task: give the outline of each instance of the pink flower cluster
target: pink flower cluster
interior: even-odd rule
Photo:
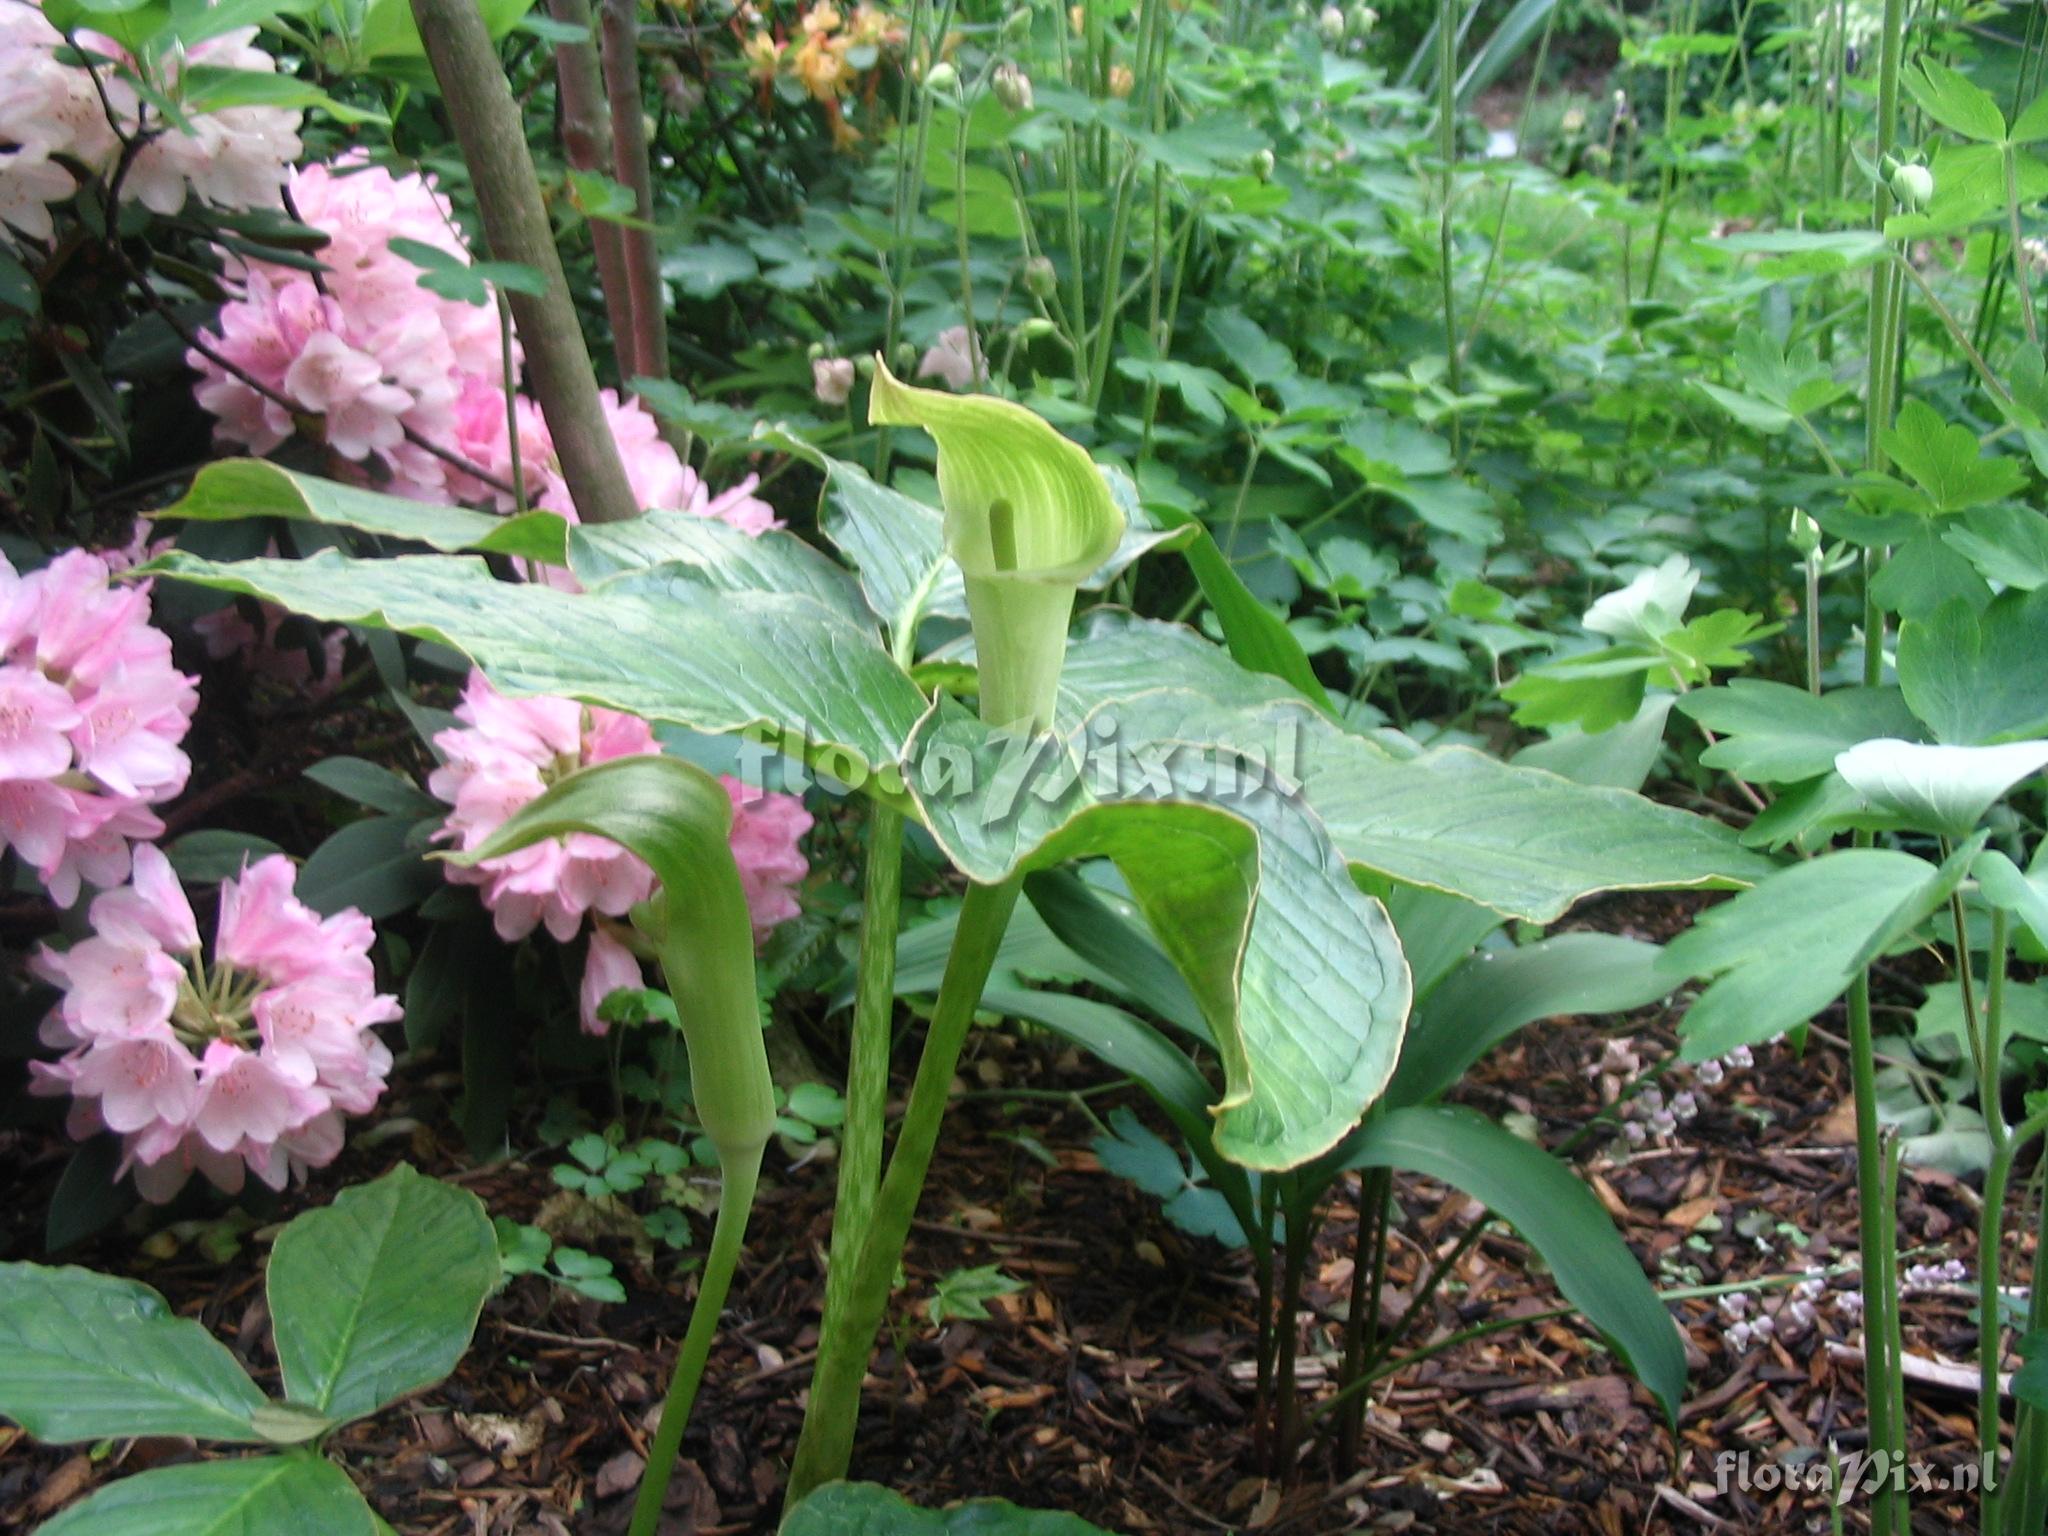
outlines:
[[[660,750],[647,723],[636,717],[551,697],[506,698],[480,673],[473,673],[456,713],[464,725],[439,733],[434,742],[444,761],[428,779],[430,791],[453,807],[442,835],[466,852],[480,846],[503,822],[561,777],[585,766]],[[653,871],[610,840],[572,833],[468,868],[449,866],[450,879],[479,887],[500,938],[514,942],[542,926],[559,942],[573,941],[587,916],[619,919],[654,892]],[[722,780],[735,807],[730,843],[741,872],[757,939],[798,912],[793,889],[809,871],[798,843],[813,821],[795,796],[751,791],[727,777]],[[605,1032],[597,1007],[612,990],[644,986],[639,962],[603,923],[594,921],[580,997],[582,1023],[592,1034]]]
[[[273,450],[295,431],[294,412],[323,416],[327,446],[355,465],[379,464],[393,493],[436,502],[464,499],[475,487],[451,483],[447,464],[406,438],[407,428],[436,443],[455,444],[466,380],[496,378],[501,366],[499,327],[493,310],[436,295],[418,285],[421,270],[389,249],[393,238],[413,240],[467,261],[450,206],[427,179],[416,175],[395,176],[356,154],[333,166],[313,165],[291,172],[288,186],[299,218],[327,235],[321,276],[261,261],[242,262],[243,296],[223,307],[208,345],[262,390],[195,351],[187,359],[200,375],[196,398],[218,421],[216,436],[261,454]]]
[[[82,881],[109,888],[128,879],[130,839],[154,839],[164,828],[148,807],[178,794],[188,778],[190,763],[180,747],[198,699],[191,679],[173,668],[169,639],[151,625],[149,585],[110,587],[108,563],[99,556],[75,550],[23,577],[0,557],[0,843],[33,868],[59,907],[76,901]]]
[[[513,484],[511,443],[498,322],[494,309],[438,296],[419,286],[420,268],[391,250],[390,240],[401,236],[468,261],[448,204],[429,179],[413,174],[395,176],[355,155],[330,167],[314,165],[293,173],[289,184],[299,217],[328,236],[320,285],[306,272],[255,261],[242,264],[243,296],[224,306],[208,345],[260,389],[195,350],[188,359],[201,376],[196,398],[218,421],[216,436],[259,453],[269,453],[295,431],[295,413],[323,417],[326,445],[346,462],[378,470],[385,490],[420,501],[488,504],[510,511],[512,497],[422,448],[412,436],[453,452],[501,485]],[[779,525],[770,506],[753,495],[755,476],[716,496],[660,435],[653,415],[607,390],[604,411],[640,506],[714,517],[754,534]],[[545,420],[534,401],[519,395],[514,402],[520,463],[529,503],[573,519],[575,514]]]
[[[224,208],[249,208],[274,204],[286,170],[301,152],[298,110],[252,105],[188,114],[190,133],[164,121],[123,74],[136,72],[136,61],[111,39],[92,31],[75,34],[78,48],[94,57],[99,83],[82,63],[59,61],[66,41],[44,14],[39,0],[9,0],[0,7],[0,141],[13,146],[0,152],[0,244],[14,244],[19,235],[47,242],[54,232],[50,208],[77,190],[70,162],[99,177],[111,174],[123,154],[122,138],[145,140],[120,179],[120,196],[166,215],[180,211],[189,195]],[[269,73],[276,67],[270,55],[252,45],[258,29],[247,26],[164,54],[152,85],[175,99],[183,71],[193,65]]]
[[[376,990],[369,919],[351,909],[323,920],[294,896],[294,866],[281,855],[264,859],[221,887],[212,963],[205,958],[192,909],[163,853],[147,844],[135,849],[133,885],[102,893],[91,905],[92,936],[61,952],[40,950],[33,969],[65,994],[45,1026],[45,1041],[66,1051],[57,1062],[33,1064],[35,1092],[73,1097],[70,1130],[79,1138],[107,1129],[123,1137],[125,1163],[146,1199],[167,1201],[196,1170],[229,1194],[239,1191],[248,1172],[273,1188],[333,1160],[342,1147],[342,1117],[370,1111],[380,1096],[393,1058],[372,1027],[401,1017],[397,1000]]]

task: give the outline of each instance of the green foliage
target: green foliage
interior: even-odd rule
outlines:
[[[281,1454],[160,1468],[108,1485],[42,1528],[82,1536],[225,1536],[232,1532],[290,1528],[324,1536],[371,1536],[384,1528],[344,1473],[310,1447],[334,1428],[446,1376],[468,1346],[482,1302],[499,1281],[498,1243],[476,1197],[401,1167],[289,1222],[279,1236],[268,1268],[267,1293],[285,1391],[283,1402],[266,1399],[228,1352],[196,1323],[173,1316],[159,1294],[137,1283],[80,1270],[11,1263],[0,1272],[0,1409],[35,1436],[60,1441],[166,1434],[282,1447]]]

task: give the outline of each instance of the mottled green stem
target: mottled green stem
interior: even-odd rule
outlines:
[[[872,1225],[867,1233],[844,1313],[826,1320],[787,1494],[789,1509],[822,1484],[844,1476],[850,1462],[862,1381],[937,1141],[955,1068],[1023,883],[1020,875],[995,885],[968,888],[907,1108],[882,1182]]]

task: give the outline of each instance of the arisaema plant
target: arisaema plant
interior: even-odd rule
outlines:
[[[1230,651],[1192,630],[1101,607],[1072,632],[1071,610],[1143,556],[1185,541],[1144,517],[1129,481],[1014,404],[914,390],[877,373],[875,419],[924,428],[936,444],[941,511],[781,432],[763,432],[763,445],[804,456],[824,477],[821,529],[854,569],[787,531],[751,538],[716,522],[665,513],[591,527],[422,507],[250,461],[210,467],[169,515],[200,520],[274,515],[349,528],[364,553],[217,562],[179,551],[157,563],[160,574],[269,600],[316,619],[393,630],[454,646],[506,693],[561,695],[704,733],[744,733],[849,787],[869,805],[868,866],[840,1181],[819,1359],[792,1478],[792,1503],[847,1472],[854,1440],[860,1383],[943,1121],[948,1084],[1021,891],[1049,913],[1073,887],[1055,872],[1078,861],[1118,884],[1160,957],[1158,1025],[1116,1011],[1048,1022],[1139,1081],[1240,1200],[1253,1178],[1304,1170],[1318,1191],[1344,1166],[1400,1166],[1479,1183],[1513,1217],[1485,1157],[1447,1155],[1458,1126],[1411,1118],[1363,1143],[1349,1138],[1394,1076],[1415,988],[1384,899],[1444,895],[1491,915],[1546,922],[1597,890],[1747,884],[1770,867],[1705,820],[1454,747],[1405,754],[1352,731],[1296,684],[1313,675],[1282,629],[1229,635]],[[907,820],[926,830],[967,886],[901,1123],[883,1159],[901,846]],[[1572,1297],[1674,1412],[1683,1368],[1674,1329],[1615,1232],[1573,1233],[1605,1255]],[[585,825],[649,855],[658,815],[635,831],[618,818],[658,768],[572,779],[531,808],[508,838]],[[674,906],[706,844],[661,866],[668,912],[644,915],[665,948],[679,1009],[699,981]],[[564,567],[575,584],[501,581],[483,554]],[[717,1304],[707,1277],[678,1380],[694,1378]],[[756,1154],[739,1134],[727,1162],[727,1207],[738,1212]],[[716,1026],[734,1038],[753,1025],[733,974]],[[738,1235],[721,1215],[713,1263],[729,1259]],[[656,1457],[667,1458],[681,1427],[665,1422]],[[1204,586],[1236,579],[1212,560]]]

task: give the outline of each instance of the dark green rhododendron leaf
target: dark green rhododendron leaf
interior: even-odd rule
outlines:
[[[825,1485],[804,1501],[783,1523],[780,1536],[1109,1536],[1099,1528],[1070,1514],[1022,1509],[1004,1500],[975,1500],[943,1510],[921,1510],[880,1485],[842,1482]]]
[[[1637,1260],[1592,1192],[1569,1168],[1541,1148],[1464,1108],[1399,1108],[1365,1125],[1346,1147],[1345,1168],[1388,1167],[1439,1179],[1483,1202],[1510,1222],[1550,1266],[1564,1298],[1587,1318],[1657,1399],[1669,1423],[1675,1426],[1686,1379],[1685,1354],[1676,1325]]]
[[[275,1244],[267,1275],[267,1292],[287,1397],[336,1421],[358,1417],[450,1374],[467,1348],[483,1302],[499,1281],[498,1245],[489,1218],[474,1195],[401,1166],[376,1181],[344,1191],[329,1206],[303,1214],[288,1225]]]
[[[0,1412],[39,1439],[55,1443],[141,1435],[190,1436],[202,1440],[255,1442],[264,1438],[251,1427],[250,1417],[266,1400],[229,1351],[196,1322],[176,1316],[160,1294],[141,1283],[77,1268],[16,1263],[0,1265]]]
[[[456,507],[423,504],[293,471],[266,460],[242,459],[211,463],[200,471],[185,497],[159,515],[163,517],[215,522],[268,516],[317,523],[420,543],[443,553],[495,553],[559,565],[564,562],[568,523],[551,512],[531,512],[512,518]]]
[[[341,1468],[319,1456],[295,1455],[195,1462],[152,1470],[114,1482],[40,1527],[39,1536],[285,1536],[376,1536],[387,1530]]]

